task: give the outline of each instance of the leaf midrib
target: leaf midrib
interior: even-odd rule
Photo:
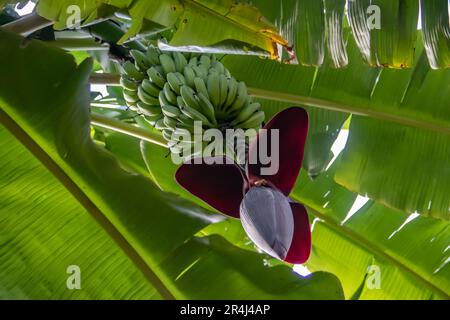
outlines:
[[[131,244],[110,221],[105,215],[64,171],[39,145],[28,133],[24,131],[16,121],[7,114],[4,110],[0,108],[0,123],[40,161],[60,182],[77,200],[90,214],[113,240],[124,252],[141,272],[149,282],[158,292],[164,299],[171,300],[176,299],[170,290],[145,261]]]
[[[376,119],[402,124],[420,129],[424,129],[448,135],[450,135],[450,127],[441,124],[435,121],[431,122],[423,121],[409,117],[397,115],[386,112],[375,110],[372,108],[366,108],[364,109],[334,102],[327,100],[314,98],[310,97],[284,93],[256,88],[248,88],[249,94],[254,97],[269,100],[296,104],[297,105],[304,105],[338,112],[351,113],[356,115],[367,116]]]

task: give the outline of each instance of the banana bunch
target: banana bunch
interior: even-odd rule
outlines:
[[[208,145],[203,142],[197,142],[191,135],[212,128],[216,128],[223,132],[227,129],[259,129],[265,119],[265,115],[259,103],[253,102],[247,91],[245,83],[237,81],[214,55],[204,54],[172,52],[163,52],[151,45],[145,53],[135,50],[130,51],[135,63],[127,61],[122,66],[121,84],[123,88],[123,94],[127,104],[131,109],[143,115],[148,122],[161,131],[171,151],[176,154],[184,153],[183,157],[190,158]],[[192,150],[186,154],[187,149]]]

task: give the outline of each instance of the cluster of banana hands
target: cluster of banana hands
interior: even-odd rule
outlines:
[[[129,108],[140,114],[157,129],[161,131],[172,153],[177,154],[183,153],[182,158],[199,157],[196,153],[195,141],[185,140],[185,132],[197,134],[199,128],[202,133],[209,129],[217,129],[222,132],[229,129],[242,129],[255,132],[255,139],[246,146],[249,159],[256,158],[258,142],[264,130],[259,131],[265,119],[265,115],[259,103],[253,101],[249,95],[245,83],[237,81],[214,55],[173,52],[163,52],[151,45],[146,52],[131,50],[134,62],[128,61],[122,65],[121,83],[125,99]],[[190,193],[201,199],[223,214],[240,219],[244,229],[251,240],[263,251],[271,256],[289,263],[303,263],[308,259],[311,248],[311,235],[307,212],[303,205],[293,202],[289,197],[301,167],[308,128],[308,116],[305,110],[296,107],[283,110],[272,119],[263,127],[269,131],[280,130],[280,169],[275,175],[267,176],[262,174],[262,163],[247,163],[246,171],[238,162],[219,165],[211,165],[186,162],[177,170],[175,177],[177,182]],[[223,153],[214,157],[222,157],[230,151],[225,143]],[[239,152],[233,151],[235,156],[240,157]],[[193,148],[185,148],[186,143]]]
[[[195,133],[210,129],[218,129],[222,132],[227,129],[260,129],[265,119],[265,115],[259,103],[253,102],[247,91],[246,83],[237,81],[216,57],[210,54],[171,52],[163,52],[156,47],[150,46],[145,53],[134,49],[130,53],[135,62],[127,61],[122,64],[121,83],[125,100],[129,108],[143,115],[147,121],[157,129],[161,131],[172,153],[177,154],[184,153],[183,157],[188,158],[195,155],[194,150],[204,149],[206,142],[200,141],[204,145],[199,148],[194,147],[195,139],[186,139]]]

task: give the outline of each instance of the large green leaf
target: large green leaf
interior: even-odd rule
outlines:
[[[436,160],[442,164],[448,163],[445,153],[442,152],[450,133],[450,115],[448,104],[450,93],[450,70],[431,70],[423,50],[414,68],[409,70],[381,69],[368,67],[363,61],[353,41],[349,38],[349,66],[345,69],[334,70],[328,63],[316,70],[297,66],[280,65],[274,62],[248,58],[226,57],[225,64],[236,77],[245,81],[254,95],[262,98],[288,102],[297,105],[304,104],[334,110],[345,111],[368,116],[376,125],[369,127],[360,126],[359,134],[367,139],[360,138],[359,149],[347,148],[348,152],[361,157],[359,162],[348,163],[346,170],[353,178],[341,176],[338,181],[361,194],[368,192],[373,199],[405,212],[418,212],[448,219],[450,203],[448,196],[450,175],[445,165],[430,167],[425,161],[416,161],[415,156]],[[426,196],[413,187],[421,184],[425,191],[426,186],[433,186],[433,197]],[[403,146],[400,150],[396,142],[400,138]],[[398,198],[400,192],[413,191],[407,195],[403,194]],[[410,134],[403,135],[408,130],[406,126],[411,126]],[[425,210],[430,204],[430,200],[434,203],[429,210]],[[368,179],[359,181],[359,176],[364,176]],[[367,166],[364,158],[374,165]],[[381,171],[389,166],[391,171]],[[358,135],[350,130],[350,136]],[[414,150],[406,149],[414,145]],[[377,166],[378,171],[370,171]],[[363,121],[356,117],[355,122]],[[381,128],[374,132],[373,127]],[[369,157],[375,153],[377,158]],[[369,179],[378,176],[376,180]],[[356,163],[361,166],[354,167]]]
[[[450,189],[450,169],[448,165],[450,161],[450,136],[424,130],[419,130],[406,126],[399,125],[395,126],[387,122],[383,122],[361,117],[353,117],[351,122],[349,140],[336,175],[336,181],[351,190],[368,196],[392,207],[411,213],[415,212],[447,220],[450,218],[450,200],[448,196]]]
[[[382,66],[399,68],[412,67],[414,60],[415,47],[417,36],[417,27],[419,11],[419,2],[416,0],[393,0],[389,1],[381,0],[364,0],[360,1],[348,1],[349,10],[348,13],[350,26],[357,43],[366,60],[373,66]]]
[[[342,280],[346,298],[375,299],[450,299],[450,268],[449,261],[450,225],[446,222],[430,218],[408,214],[387,208],[371,200],[358,197],[333,181],[334,167],[313,182],[305,174],[300,178],[295,189],[293,197],[310,207],[309,213],[315,217],[312,228],[313,246],[312,256],[306,265],[312,270],[323,270],[335,273]],[[375,287],[377,283],[373,277],[380,270],[380,288]]]
[[[345,24],[344,17],[346,13],[352,30],[352,34],[361,54],[367,63],[373,66],[381,66],[397,68],[413,67],[419,12],[419,0],[413,0],[293,0],[279,1],[251,0],[267,18],[274,23],[296,52],[300,63],[307,65],[321,66],[324,61],[336,67],[344,67],[348,64],[346,58],[345,37],[342,31]],[[421,47],[425,43],[430,65],[434,68],[449,68],[450,42],[448,9],[450,5],[447,0],[420,0],[422,12],[423,40]],[[329,54],[324,60],[325,43]]]
[[[446,0],[421,0],[422,26],[424,37],[426,51],[431,67],[436,69],[441,68],[450,68],[450,17],[448,13],[450,9],[450,3]]]
[[[118,42],[122,43],[144,30],[147,22],[155,23],[162,28],[176,28],[170,45],[177,46],[191,46],[205,48],[209,47],[224,52],[251,53],[268,55],[274,57],[278,55],[276,44],[286,45],[286,41],[279,35],[275,27],[262,18],[258,9],[248,4],[240,3],[236,4],[229,0],[216,1],[204,0],[162,0],[154,1],[140,0],[136,1],[126,0],[104,0],[100,1],[88,0],[69,1],[39,0],[37,11],[40,15],[55,22],[55,29],[65,29],[74,12],[70,8],[75,5],[81,9],[81,19],[83,24],[87,24],[96,19],[110,15],[116,11],[128,12],[131,18],[131,24],[127,33]]]
[[[36,41],[27,41],[20,37],[0,31],[0,71],[3,76],[0,80],[0,120],[64,185],[89,212],[132,260],[150,283],[156,288],[163,298],[322,298],[342,298],[341,288],[336,278],[328,273],[316,273],[306,278],[296,277],[287,266],[272,268],[264,267],[264,256],[237,248],[219,237],[212,237],[199,239],[193,236],[214,220],[206,211],[173,195],[163,193],[146,177],[124,171],[110,153],[99,147],[90,140],[88,78],[91,71],[92,62],[88,60],[77,67],[72,57],[59,50]],[[264,283],[260,279],[276,279]]]
[[[145,299],[156,298],[157,294],[141,273],[101,227],[90,217],[82,206],[37,159],[4,128],[0,127],[0,231],[0,299]],[[82,290],[69,290],[66,286],[68,275],[65,270],[72,265],[80,266]]]

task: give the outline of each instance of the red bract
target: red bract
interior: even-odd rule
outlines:
[[[311,246],[311,235],[307,213],[304,206],[288,198],[293,188],[301,168],[308,129],[308,116],[305,110],[295,107],[281,111],[266,125],[249,147],[247,168],[245,173],[238,165],[224,159],[218,164],[213,165],[191,163],[183,164],[176,173],[176,180],[183,187],[219,211],[234,218],[241,218],[245,230],[251,239],[265,252],[275,257],[290,263],[304,263],[309,257]],[[274,174],[265,175],[264,170],[267,166],[263,165],[257,153],[263,143],[271,150],[271,146],[278,141],[272,141],[272,131],[276,129],[279,137],[278,156],[278,169]]]

